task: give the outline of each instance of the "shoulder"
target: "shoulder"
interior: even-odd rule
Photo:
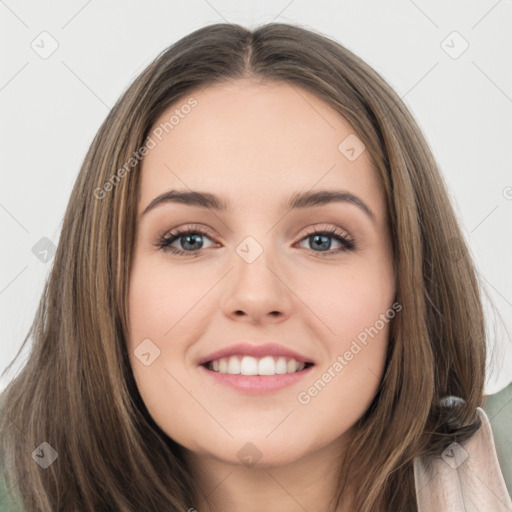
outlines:
[[[487,396],[483,408],[487,415],[492,428],[496,451],[498,459],[509,494],[512,496],[512,445],[510,442],[510,433],[512,430],[512,381],[509,385],[497,393]]]
[[[415,458],[413,464],[418,512],[436,512],[440,510],[466,510],[466,506],[471,505],[471,510],[479,510],[508,511],[512,510],[510,471],[511,457],[509,442],[509,435],[512,417],[512,385],[498,393],[486,397],[484,408],[476,409],[481,421],[481,427],[469,438],[461,444],[453,442],[439,455],[420,455]]]

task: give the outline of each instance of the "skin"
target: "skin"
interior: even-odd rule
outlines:
[[[128,347],[134,376],[147,409],[161,429],[184,447],[202,492],[209,497],[190,505],[200,512],[210,510],[208,502],[216,502],[227,512],[327,510],[342,454],[352,438],[356,421],[364,414],[375,395],[383,373],[388,341],[388,322],[308,404],[299,403],[298,394],[308,389],[350,346],[353,340],[392,306],[395,292],[391,244],[383,191],[367,151],[351,162],[338,149],[338,144],[355,131],[341,115],[308,91],[282,83],[255,82],[243,79],[209,87],[191,95],[199,102],[146,156],[143,161],[136,242],[130,280],[129,308],[130,332]],[[246,395],[216,382],[196,364],[202,356],[248,338],[255,343],[270,340],[293,349],[317,362],[308,376],[293,385],[268,395]],[[374,213],[375,221],[354,204],[340,202],[293,211],[280,206],[293,192],[342,189],[359,197]],[[176,203],[164,203],[141,215],[154,198],[170,189],[197,190],[222,196],[231,206],[225,213]],[[213,236],[202,236],[203,247],[190,256],[175,255],[157,248],[158,240],[178,226],[205,227]],[[310,228],[327,229],[334,227],[357,241],[355,251],[339,250],[341,243],[330,237],[330,255],[315,247]],[[256,239],[264,252],[249,264],[235,250],[248,235]],[[150,339],[161,354],[147,367],[133,353],[143,339]],[[246,466],[236,454],[250,441],[262,456],[254,466]],[[172,243],[173,247],[194,252],[183,237]],[[172,106],[154,125],[159,125],[188,99]],[[339,510],[350,510],[349,494]]]

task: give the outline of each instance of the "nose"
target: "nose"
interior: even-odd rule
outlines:
[[[265,322],[280,323],[290,316],[293,303],[293,291],[288,287],[285,273],[269,249],[265,249],[254,261],[244,259],[240,254],[234,251],[232,260],[234,268],[227,276],[228,282],[222,304],[224,314],[234,320],[257,324]]]

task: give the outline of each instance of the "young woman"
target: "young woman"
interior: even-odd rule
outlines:
[[[485,415],[482,410],[485,358],[485,328],[475,272],[442,179],[422,134],[402,102],[377,73],[337,42],[297,26],[269,24],[252,31],[237,25],[217,24],[195,31],[166,50],[137,78],[113,108],[92,143],[71,196],[53,266],[31,333],[34,343],[29,361],[2,395],[0,424],[6,487],[25,511],[324,511],[347,512],[453,510],[442,485],[469,468],[481,478],[477,493],[491,511],[510,507]],[[484,481],[482,452],[495,481]]]

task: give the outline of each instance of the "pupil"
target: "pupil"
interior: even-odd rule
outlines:
[[[329,237],[325,235],[315,235],[313,236],[314,240],[314,244],[319,248],[328,250],[330,247],[330,237]],[[318,240],[323,239],[323,242]]]
[[[202,247],[202,241],[201,243],[196,240],[191,240],[197,237],[200,238],[201,236],[202,235],[194,234],[192,235],[187,235],[184,237],[185,241],[185,244],[190,243],[192,249],[199,247],[199,248]]]

